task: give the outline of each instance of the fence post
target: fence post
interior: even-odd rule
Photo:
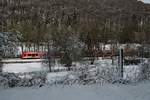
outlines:
[[[52,72],[51,65],[51,57],[50,50],[50,46],[48,42],[48,55],[47,53],[48,59],[49,71]]]
[[[123,78],[123,70],[124,72],[123,67],[124,63],[123,65],[124,61],[124,52],[123,54],[124,50],[122,49],[120,49],[119,52],[119,59],[118,60],[119,70],[120,76],[119,74],[120,78]]]
[[[2,72],[2,67],[3,69],[2,64],[2,58],[0,54],[0,72]]]

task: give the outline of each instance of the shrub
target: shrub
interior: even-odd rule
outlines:
[[[11,73],[1,73],[0,76],[0,86],[7,87],[24,87],[37,86],[41,87],[42,86],[46,83],[46,74],[44,73],[21,73],[17,74]]]

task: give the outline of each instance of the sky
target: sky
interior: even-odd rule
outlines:
[[[150,3],[150,0],[140,0],[146,3]]]

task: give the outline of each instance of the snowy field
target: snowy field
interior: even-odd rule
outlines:
[[[47,68],[45,67],[43,67],[42,63],[38,62],[40,63],[35,62],[37,63],[14,63],[4,64],[3,67],[3,72],[8,72],[12,73],[10,72],[15,73],[20,73],[27,72],[42,71],[46,71]]]
[[[43,59],[6,59],[4,60],[3,61],[3,70],[2,70],[3,72],[16,73],[21,73],[32,72],[45,71],[49,71],[49,69],[47,65],[43,63],[42,64]],[[61,66],[60,64],[56,63],[56,64],[53,68],[52,66],[52,70],[65,70],[66,68]]]
[[[96,85],[92,86],[55,86],[51,87],[33,88],[18,88],[4,89],[0,89],[0,100],[150,100],[150,82],[144,82],[146,83],[141,83],[134,86],[130,85],[129,86],[121,85],[110,85],[100,86]]]
[[[37,62],[41,62],[45,59],[25,59],[15,58],[13,59],[3,59],[2,62],[5,63],[28,63]]]

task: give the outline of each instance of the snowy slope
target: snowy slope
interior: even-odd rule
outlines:
[[[120,85],[121,86],[115,85],[109,85],[100,87],[100,86],[61,86],[51,87],[33,88],[22,88],[4,89],[0,89],[0,100],[150,100],[150,82],[145,82],[147,83],[142,83],[134,86],[128,85],[130,86],[126,86]]]

